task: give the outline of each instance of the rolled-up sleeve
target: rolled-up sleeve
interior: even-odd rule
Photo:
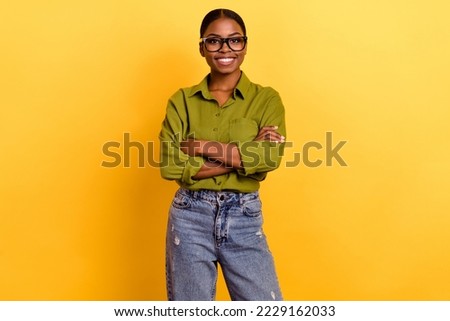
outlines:
[[[205,162],[204,157],[191,157],[180,150],[180,143],[184,138],[187,126],[187,116],[185,110],[182,106],[184,101],[182,92],[180,90],[169,99],[166,111],[166,116],[163,122],[159,136],[160,144],[160,173],[163,178],[169,180],[176,180],[181,182],[186,185],[191,185],[198,181],[191,178],[196,175]]]
[[[238,171],[239,175],[247,176],[271,171],[279,167],[281,163],[284,151],[285,143],[280,143],[264,141],[241,141],[237,143],[242,162],[242,169]],[[285,112],[283,104],[279,95],[275,90],[269,88],[271,94],[264,108],[264,112],[260,124],[259,123],[260,128],[267,126],[278,126],[277,130],[282,136],[286,137]]]

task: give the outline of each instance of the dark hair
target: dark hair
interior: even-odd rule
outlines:
[[[200,29],[200,37],[203,37],[204,34],[209,25],[216,20],[224,17],[229,18],[237,22],[242,29],[245,37],[246,33],[246,28],[243,19],[235,12],[231,10],[222,8],[220,9],[216,9],[211,11],[207,14],[206,15],[203,20]]]

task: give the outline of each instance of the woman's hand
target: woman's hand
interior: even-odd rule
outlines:
[[[285,141],[285,137],[280,134],[276,131],[278,128],[278,126],[265,126],[260,129],[257,135],[254,139],[254,141],[268,141],[273,142],[282,143]]]

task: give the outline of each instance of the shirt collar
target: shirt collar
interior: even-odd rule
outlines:
[[[205,99],[213,99],[213,98],[208,88],[208,80],[210,76],[209,73],[200,83],[192,87],[190,91],[189,97],[191,97],[200,92]],[[233,94],[234,98],[236,98],[236,95],[240,95],[242,99],[245,99],[245,96],[250,86],[250,81],[243,71],[242,73],[241,71],[241,76],[237,84]]]

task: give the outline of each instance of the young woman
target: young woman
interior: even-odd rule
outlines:
[[[167,291],[169,300],[214,300],[217,275],[217,265],[220,264],[232,300],[282,300],[273,260],[262,229],[261,203],[258,192],[260,183],[266,176],[267,172],[277,168],[281,161],[285,137],[284,107],[278,94],[275,90],[252,83],[240,69],[247,50],[247,38],[245,25],[238,13],[225,9],[217,9],[208,13],[201,24],[199,49],[210,68],[210,73],[197,85],[177,91],[169,100],[160,135],[161,147],[161,173],[163,178],[176,181],[180,186],[170,208],[166,248]]]

